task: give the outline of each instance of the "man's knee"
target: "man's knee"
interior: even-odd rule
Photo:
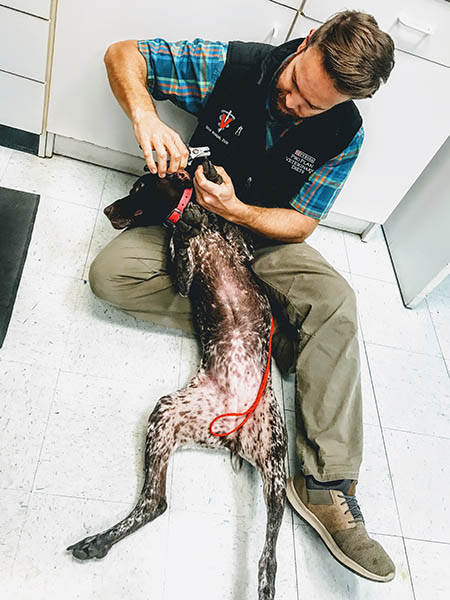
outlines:
[[[103,260],[101,254],[95,258],[90,267],[89,272],[89,282],[92,292],[99,298],[106,301],[114,303],[115,298],[118,290],[117,281],[117,273],[114,272],[114,266]]]

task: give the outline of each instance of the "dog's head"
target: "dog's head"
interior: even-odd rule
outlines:
[[[117,200],[105,208],[104,212],[115,229],[121,229],[132,226],[161,225],[172,211],[178,204],[185,189],[193,187],[192,177],[186,170],[180,169],[176,173],[168,174],[162,179],[156,174],[146,174],[137,180],[130,191],[129,195]]]

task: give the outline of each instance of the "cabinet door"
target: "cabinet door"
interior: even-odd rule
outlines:
[[[2,4],[30,14],[42,17],[49,20],[50,12],[51,0],[4,0]]]
[[[45,88],[45,84],[40,83],[11,74],[0,71],[0,123],[12,127],[37,134],[41,134],[44,102]]]
[[[134,2],[132,8],[121,0],[104,0],[94,3],[87,0],[59,0],[56,28],[55,49],[48,130],[55,133],[137,155],[141,154],[133,134],[131,125],[114,98],[109,86],[103,61],[104,54],[108,46],[115,41],[127,39],[145,39],[159,37],[172,41],[199,38],[225,41],[234,39],[264,41],[278,44],[284,42],[296,12],[267,0],[248,0],[244,3],[240,0],[217,1],[199,0],[188,5],[183,0],[174,0],[169,3],[159,3],[156,11],[155,4],[144,0]],[[168,102],[158,103],[158,111],[165,122],[178,130],[186,140],[195,125],[194,119]]]
[[[49,22],[5,7],[0,6],[0,69],[6,71],[33,79],[41,82],[45,82]]]
[[[445,140],[450,130],[449,96],[450,92],[450,69],[418,58],[397,50],[396,64],[388,81],[371,99],[356,101],[363,118],[365,130],[365,138],[361,152],[343,189],[333,206],[333,211],[372,222],[383,223],[388,217]],[[302,17],[297,22],[291,37],[302,37],[312,28],[313,22]]]
[[[372,14],[376,19],[381,29],[387,32],[394,40],[396,48],[450,67],[450,47],[448,35],[450,28],[450,3],[443,0],[391,0],[385,3],[378,0],[344,0],[336,2],[336,0],[307,0],[303,10],[304,16],[323,22],[335,13],[345,9],[353,9]]]

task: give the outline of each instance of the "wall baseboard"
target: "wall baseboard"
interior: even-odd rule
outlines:
[[[0,145],[6,147],[32,154],[38,155],[40,135],[4,125],[0,125]]]

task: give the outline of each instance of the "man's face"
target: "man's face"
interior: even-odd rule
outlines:
[[[349,100],[350,96],[344,96],[335,89],[333,82],[322,65],[320,50],[313,46],[306,47],[306,39],[297,50],[296,54],[287,61],[276,83],[276,110],[280,115],[301,118],[311,117],[327,110],[340,103]]]

